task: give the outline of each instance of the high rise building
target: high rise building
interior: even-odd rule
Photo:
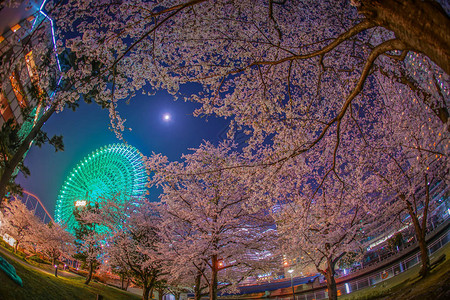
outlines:
[[[57,85],[60,80],[60,68],[57,55],[54,35],[53,22],[42,10],[44,2],[40,6],[25,13],[20,10],[11,9],[10,13],[6,7],[0,13],[10,15],[15,13],[25,18],[15,24],[0,24],[3,31],[0,36],[0,81],[1,85],[0,98],[0,127],[10,119],[14,123],[21,126],[21,134],[25,135],[32,125],[39,117],[48,104],[52,95],[52,91]]]

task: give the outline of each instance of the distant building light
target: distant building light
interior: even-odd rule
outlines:
[[[2,36],[0,36],[0,43],[4,41],[6,39]]]
[[[82,206],[86,206],[87,202],[86,200],[78,200],[75,202],[75,206],[78,207]]]
[[[22,27],[18,24],[17,24],[12,27],[11,28],[12,31],[15,32],[21,28]]]
[[[4,234],[3,236],[3,240],[7,243],[12,247],[14,247],[15,243],[16,245],[16,240],[14,238],[7,234]]]
[[[34,15],[30,15],[32,16],[29,16],[26,20],[30,22],[34,21],[35,20],[35,16]]]

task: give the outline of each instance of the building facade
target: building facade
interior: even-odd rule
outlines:
[[[54,36],[53,21],[43,12],[42,7],[16,24],[4,29],[0,36],[0,81],[1,85],[0,98],[0,126],[9,121],[22,127],[22,135],[25,135],[32,125],[39,117],[50,101],[52,91],[60,79],[60,70]]]

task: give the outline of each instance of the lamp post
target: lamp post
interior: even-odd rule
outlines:
[[[294,270],[292,269],[290,269],[289,268],[288,273],[290,273],[291,281],[292,295],[292,299],[295,300],[294,288],[293,283],[293,276],[292,274]]]

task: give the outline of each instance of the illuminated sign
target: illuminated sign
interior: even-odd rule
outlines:
[[[75,202],[75,206],[78,207],[82,206],[86,206],[87,202],[86,200],[78,200]]]

